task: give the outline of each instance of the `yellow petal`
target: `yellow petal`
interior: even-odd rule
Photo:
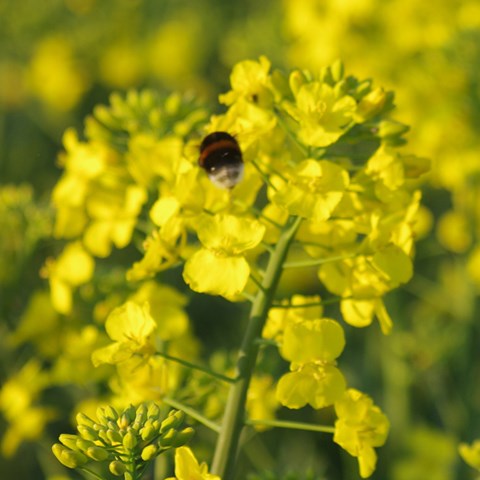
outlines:
[[[250,267],[244,257],[226,256],[219,255],[207,249],[200,249],[186,262],[183,273],[184,280],[189,285],[191,289],[197,292],[206,293],[223,296],[227,298],[232,298],[241,293],[245,287],[250,273]]]

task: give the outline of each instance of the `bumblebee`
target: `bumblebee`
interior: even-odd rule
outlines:
[[[200,148],[200,154],[198,162],[199,166],[205,170],[212,183],[221,188],[231,189],[240,182],[243,177],[244,170],[244,166],[241,149],[236,139],[227,132],[217,131],[206,136],[201,143]]]

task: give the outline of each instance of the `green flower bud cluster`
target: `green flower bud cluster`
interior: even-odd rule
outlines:
[[[114,144],[122,151],[123,140],[140,132],[154,132],[158,135],[169,133],[184,135],[188,133],[207,118],[207,113],[205,109],[199,107],[198,102],[193,98],[188,98],[178,93],[174,93],[164,98],[153,90],[146,90],[139,92],[131,90],[125,97],[115,93],[110,96],[110,106],[99,105],[95,107],[93,116],[88,118],[86,122],[86,133],[89,138]]]
[[[122,476],[126,480],[134,480],[140,477],[148,463],[160,454],[170,449],[185,445],[193,435],[194,431],[191,427],[182,428],[185,414],[181,411],[171,410],[167,417],[162,419],[160,407],[154,403],[142,403],[137,408],[130,406],[120,414],[111,406],[97,409],[97,422],[80,412],[77,416],[77,426],[78,434],[61,434],[59,438],[60,442],[53,445],[52,450],[57,459],[68,468],[80,468],[91,462],[108,462],[108,467],[111,473],[116,476]]]

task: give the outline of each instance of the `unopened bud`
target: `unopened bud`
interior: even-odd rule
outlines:
[[[118,431],[119,430],[114,430],[111,429],[107,430],[106,435],[111,445],[120,444],[121,444],[123,440],[122,437]]]
[[[336,82],[338,82],[342,80],[344,75],[344,66],[342,61],[338,59],[331,65],[330,69],[332,77],[332,79]]]
[[[83,453],[76,451],[71,450],[64,446],[58,443],[57,443],[52,446],[52,451],[57,459],[65,466],[69,468],[77,468],[87,463],[88,459]]]
[[[125,465],[121,462],[117,460],[113,460],[115,461],[110,462],[109,467],[110,472],[114,475],[117,476],[123,476],[127,469]]]
[[[171,429],[167,431],[163,434],[161,436],[159,442],[162,447],[168,448],[173,446],[175,442],[175,439],[178,433],[174,428],[171,428]]]
[[[145,441],[149,441],[153,439],[157,433],[157,432],[156,428],[155,430],[152,425],[148,425],[143,427],[140,431],[141,438]]]
[[[138,442],[136,435],[133,430],[129,430],[125,435],[123,438],[123,446],[128,450],[133,450],[136,446]]]
[[[92,441],[84,439],[85,438],[78,438],[76,444],[76,450],[79,450],[83,452],[84,453],[90,447],[95,445]]]
[[[383,120],[379,125],[379,131],[378,133],[379,137],[384,138],[396,136],[400,136],[405,133],[409,130],[408,126],[399,122],[391,120]]]
[[[295,70],[290,74],[289,79],[289,84],[290,88],[294,95],[296,97],[302,85],[306,83],[306,79],[303,73],[299,70]]]
[[[150,418],[156,419],[158,418],[160,414],[160,410],[159,406],[155,403],[152,402],[148,407],[147,412],[147,417]]]
[[[138,430],[143,425],[147,417],[147,409],[146,405],[143,403],[137,408],[136,412],[135,421],[134,419],[134,424],[137,428]]]
[[[147,446],[143,449],[141,453],[141,457],[144,461],[148,461],[153,459],[158,453],[158,447],[152,444]]]
[[[85,452],[86,455],[90,458],[96,461],[102,461],[106,460],[109,456],[109,452],[105,449],[101,447],[97,446],[90,446]]]
[[[71,449],[75,449],[76,447],[76,443],[79,438],[78,435],[70,434],[60,434],[59,439],[60,442],[67,447]]]
[[[174,410],[170,411],[169,415],[161,424],[160,433],[164,433],[163,432],[170,428],[178,428],[182,423],[185,417],[185,415],[183,411],[179,410],[175,411]]]
[[[357,121],[361,122],[373,117],[380,113],[385,104],[387,97],[387,93],[381,88],[377,88],[363,97],[357,107],[355,115]]]
[[[84,425],[79,425],[78,424],[77,429],[79,433],[84,439],[93,441],[98,439],[98,435],[96,431],[92,428],[88,427]]]
[[[175,448],[181,447],[182,446],[189,442],[190,440],[193,436],[195,432],[193,428],[189,427],[187,427],[181,431],[177,432],[177,434],[174,438],[171,446]]]
[[[90,428],[94,428],[95,422],[86,415],[80,412],[76,416],[76,421],[78,425],[82,425],[90,427]]]

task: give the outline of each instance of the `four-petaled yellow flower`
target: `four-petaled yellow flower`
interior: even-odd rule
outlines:
[[[361,478],[367,478],[374,472],[377,459],[376,453],[374,447],[382,446],[385,442],[388,434],[389,426],[388,420],[379,407],[375,405],[370,397],[354,389],[348,389],[345,393],[342,399],[335,403],[335,409],[338,419],[335,424],[334,442],[338,444],[350,454],[358,459]]]
[[[147,302],[142,305],[130,301],[113,310],[107,318],[105,326],[108,336],[115,342],[105,347],[95,351],[92,355],[92,360],[95,366],[105,363],[117,363],[125,361],[129,359],[136,354],[148,355],[154,353],[154,347],[151,336],[154,331],[158,326],[150,314],[150,308]]]
[[[343,329],[336,321],[327,318],[301,320],[293,318],[285,327],[283,335],[283,340],[280,350],[282,357],[292,362],[290,367],[292,371],[282,376],[277,384],[277,398],[281,403],[289,408],[301,408],[308,403],[317,410],[332,404],[341,397],[346,387],[345,379],[336,365],[335,359],[343,352],[345,341]]]
[[[295,169],[288,182],[277,180],[278,186],[275,191],[269,193],[274,203],[288,210],[291,215],[296,215],[316,221],[323,221],[328,219],[341,200],[350,180],[346,170],[332,162],[324,160],[307,159],[300,163]]]
[[[346,132],[346,128],[352,120],[357,107],[355,99],[342,93],[326,83],[315,81],[300,86],[294,93],[297,104],[285,103],[286,110],[299,124],[298,138],[307,146],[324,147],[336,142],[342,134]]]
[[[229,215],[203,216],[197,226],[197,234],[203,247],[195,252],[186,262],[183,273],[183,277],[192,290],[200,292],[223,296],[227,298],[233,298],[243,291],[250,275],[250,266],[244,255],[247,251],[256,247],[261,242],[266,228],[257,220]]]

